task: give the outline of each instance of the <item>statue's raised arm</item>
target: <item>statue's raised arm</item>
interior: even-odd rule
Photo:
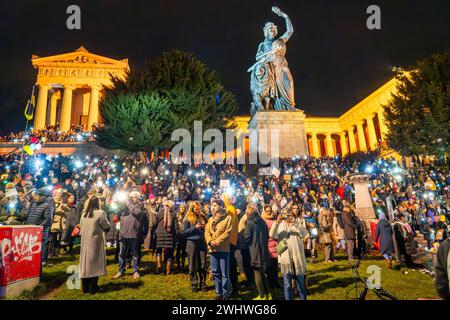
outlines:
[[[279,16],[284,18],[285,19],[286,27],[286,32],[279,38],[282,40],[285,42],[287,42],[289,40],[293,33],[294,32],[293,27],[291,21],[286,13],[285,13],[280,9],[278,7],[274,6],[273,8],[272,6],[272,11]]]

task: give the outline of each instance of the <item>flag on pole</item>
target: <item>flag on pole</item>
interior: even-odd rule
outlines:
[[[35,107],[35,86],[33,86],[32,92],[30,100],[28,100],[24,113],[26,119],[29,121],[32,119],[33,119]]]

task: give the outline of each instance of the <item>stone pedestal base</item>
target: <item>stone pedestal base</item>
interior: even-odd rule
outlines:
[[[303,110],[296,110],[294,111],[258,111],[251,119],[248,126],[250,137],[250,150],[257,150],[261,154],[265,154],[271,158],[276,157],[284,158],[296,156],[309,155],[308,151],[307,140],[304,126],[305,116]],[[278,134],[278,155],[276,148],[277,139],[273,138]],[[254,136],[250,133],[253,131],[255,132]]]
[[[354,184],[355,194],[356,216],[361,219],[364,224],[367,237],[367,244],[370,245],[372,244],[374,235],[372,235],[370,225],[371,222],[377,222],[376,217],[368,187],[368,175],[359,174],[355,174],[350,176],[350,181]]]

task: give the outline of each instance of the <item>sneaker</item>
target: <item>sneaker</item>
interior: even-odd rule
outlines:
[[[119,279],[124,277],[125,275],[123,273],[119,272],[113,277],[111,278],[114,280]]]
[[[267,296],[259,296],[259,295],[256,297],[252,299],[255,300],[267,300],[266,297]]]
[[[266,296],[266,300],[273,300],[271,293],[268,293]]]
[[[139,280],[140,278],[140,274],[137,272],[136,271],[133,275],[133,280]]]

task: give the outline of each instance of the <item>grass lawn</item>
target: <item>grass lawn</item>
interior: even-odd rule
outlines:
[[[215,295],[212,281],[207,282],[208,292],[191,293],[188,275],[177,271],[170,276],[152,274],[156,268],[155,259],[150,253],[145,253],[142,260],[141,281],[134,281],[131,276],[132,271],[129,270],[126,277],[119,280],[111,280],[111,277],[117,273],[118,268],[114,260],[114,253],[113,249],[108,249],[107,266],[108,275],[100,279],[99,283],[104,291],[93,295],[83,294],[81,290],[73,289],[68,289],[66,282],[70,275],[66,271],[69,266],[78,264],[78,255],[73,257],[65,256],[48,260],[54,266],[44,267],[43,276],[41,282],[33,291],[23,293],[18,299],[96,300],[178,300],[213,299]],[[334,263],[325,263],[320,256],[317,264],[308,263],[308,284],[311,295],[307,298],[314,300],[339,300],[352,299],[351,295],[346,294],[347,289],[352,287],[353,280],[351,266],[342,253],[337,256],[338,262]],[[360,273],[365,276],[369,276],[366,272],[367,266],[374,265],[381,267],[381,286],[400,299],[437,298],[434,286],[434,280],[427,275],[415,270],[403,268],[399,270],[388,270],[380,257],[367,257],[361,264]],[[251,299],[257,296],[255,292],[242,292],[238,299]],[[272,294],[275,299],[284,299],[282,290],[275,290]],[[366,299],[378,299],[373,293],[369,293]]]

